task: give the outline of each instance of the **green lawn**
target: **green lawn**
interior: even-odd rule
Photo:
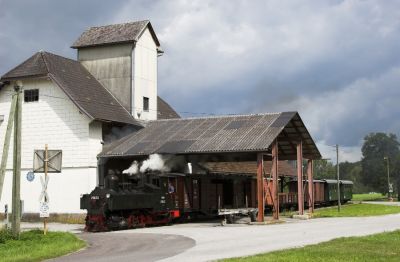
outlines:
[[[11,239],[2,232],[1,231],[0,244],[0,260],[5,262],[8,261],[40,261],[45,259],[57,257],[80,249],[86,245],[85,242],[77,238],[74,234],[62,232],[48,232],[46,236],[43,235],[43,231],[37,230],[30,231],[21,233],[20,239],[18,240]]]
[[[371,216],[384,215],[391,214],[400,213],[400,206],[390,206],[374,204],[369,204],[363,203],[361,204],[350,204],[342,205],[341,212],[338,212],[337,206],[325,208],[316,209],[314,213],[313,217],[352,217]]]
[[[352,201],[379,201],[386,200],[387,198],[386,196],[379,193],[375,193],[371,194],[367,193],[368,194],[353,194]]]
[[[345,261],[354,261],[358,262],[365,261],[400,261],[400,231],[394,231],[362,237],[356,237],[340,238],[330,241],[314,245],[307,246],[302,248],[297,248],[263,254],[248,257],[223,260],[226,261],[249,261],[253,262],[260,261],[274,261],[282,262],[286,261],[290,262],[297,261],[313,262],[318,261],[326,261],[330,262]]]

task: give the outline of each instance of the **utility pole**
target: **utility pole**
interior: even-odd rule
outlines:
[[[13,94],[12,96],[12,100],[9,114],[7,126],[4,143],[1,163],[0,170],[0,199],[1,201],[2,192],[4,181],[7,164],[8,155],[9,151],[9,147],[11,138],[12,128],[13,130],[14,119],[16,108],[18,95],[17,94]]]
[[[338,212],[342,211],[341,210],[341,206],[340,193],[340,183],[339,166],[339,146],[340,145],[336,144],[336,149],[337,163],[336,167],[337,171],[336,169],[337,177],[337,188],[338,204]]]
[[[390,179],[390,173],[389,162],[389,158],[390,157],[386,156],[385,155],[384,160],[386,160],[387,168],[387,174],[388,190],[388,200],[391,201],[391,194],[390,196],[391,192]]]
[[[21,209],[20,191],[21,167],[21,135],[22,113],[22,84],[18,80],[14,87],[16,92],[17,100],[15,113],[14,126],[14,136],[13,159],[13,176],[12,199],[12,232],[15,237],[19,237],[20,231]]]

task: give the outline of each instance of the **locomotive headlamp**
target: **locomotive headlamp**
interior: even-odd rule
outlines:
[[[108,194],[110,193],[106,194],[106,198],[110,198],[110,194]]]

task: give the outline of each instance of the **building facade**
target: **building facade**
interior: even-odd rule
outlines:
[[[21,198],[24,202],[24,213],[38,213],[41,185],[39,177],[44,174],[36,173],[33,181],[28,181],[26,176],[33,168],[33,157],[35,149],[43,149],[46,143],[50,149],[62,150],[62,173],[51,173],[48,188],[50,213],[79,213],[84,211],[79,209],[80,194],[89,193],[97,184],[97,155],[102,149],[105,140],[119,138],[127,130],[131,131],[140,129],[146,121],[161,118],[174,118],[179,116],[167,103],[157,96],[157,59],[162,53],[159,42],[149,21],[140,21],[131,23],[91,28],[84,32],[72,46],[77,49],[77,61],[42,51],[37,53],[1,77],[0,106],[0,145],[4,144],[5,134],[14,86],[17,81],[22,81],[24,100],[22,106]],[[11,142],[0,206],[11,205],[12,165],[12,144]]]

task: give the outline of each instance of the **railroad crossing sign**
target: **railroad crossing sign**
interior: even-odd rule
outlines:
[[[393,185],[391,182],[389,185],[389,193],[393,193]]]
[[[42,191],[39,198],[39,201],[42,202],[48,203],[49,201],[49,197],[47,191],[47,187],[49,180],[49,176],[45,176],[45,178],[41,177],[40,178],[42,186]]]

